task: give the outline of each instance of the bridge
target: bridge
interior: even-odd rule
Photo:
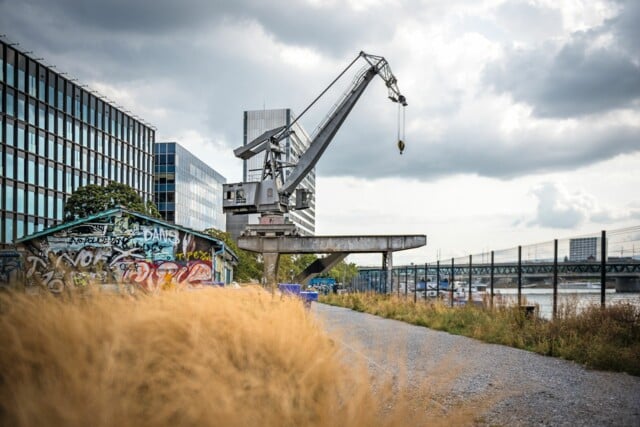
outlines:
[[[456,264],[451,262],[429,263],[422,265],[413,265],[397,266],[393,268],[394,275],[424,278],[424,277],[457,278],[465,280],[471,277],[515,277],[519,275],[526,279],[543,279],[553,277],[555,264],[551,261],[534,262],[524,261],[520,263],[514,262],[500,263]],[[608,261],[605,265],[605,274],[607,278],[616,279],[616,291],[621,292],[640,292],[640,260],[630,259],[619,261]],[[557,263],[557,275],[567,278],[580,279],[601,277],[602,266],[599,261],[589,261],[579,262],[569,261]],[[384,280],[381,275],[382,269],[373,267],[361,267],[359,271],[359,279],[373,281],[383,284]]]

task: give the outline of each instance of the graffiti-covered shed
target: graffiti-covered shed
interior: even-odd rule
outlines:
[[[236,254],[224,245],[223,241],[205,234],[119,207],[104,212],[49,228],[16,241],[16,248],[22,254],[27,284],[44,286],[54,292],[62,291],[66,287],[77,287],[92,283],[104,285],[131,284],[148,291],[164,289],[201,287],[213,283],[221,284],[233,281],[233,266],[238,263]]]

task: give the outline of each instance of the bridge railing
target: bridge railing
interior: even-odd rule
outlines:
[[[566,295],[565,290],[573,289],[590,293],[592,301],[599,291],[600,305],[605,306],[608,292],[613,293],[613,287],[640,292],[640,226],[579,236],[498,250],[486,251],[470,255],[393,267],[390,283],[386,283],[386,274],[381,268],[361,267],[353,286],[354,290],[394,294],[415,299],[443,298],[452,306],[460,302],[476,302],[478,289],[486,289],[485,298],[492,307],[498,295],[501,302],[510,301],[522,306],[528,302],[524,290],[531,287],[544,289],[551,296],[550,315],[556,317],[559,307],[559,294]]]

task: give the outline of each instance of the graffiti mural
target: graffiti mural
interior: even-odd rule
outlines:
[[[212,254],[212,241],[167,225],[156,223],[134,215],[124,214],[110,216],[62,229],[54,233],[23,242],[23,247],[27,284],[45,286],[50,292],[58,293],[70,287],[83,288],[90,284],[113,285],[131,285],[146,292],[156,292],[161,290],[199,288],[212,282],[212,257],[200,256],[194,259],[193,254]]]
[[[0,254],[0,286],[6,286],[11,284],[19,278],[21,271],[22,267],[20,258],[18,253],[11,251],[2,251]]]

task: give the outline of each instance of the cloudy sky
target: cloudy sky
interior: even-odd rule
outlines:
[[[317,166],[317,234],[427,234],[428,247],[396,255],[399,262],[417,262],[548,240],[640,224],[640,1],[552,0],[481,1],[475,0],[268,0],[111,0],[0,0],[0,33],[113,100],[157,127],[157,140],[177,140],[233,182],[241,179],[241,161],[233,158],[232,149],[242,144],[242,111],[289,107],[299,112],[362,50],[387,58],[409,103],[406,113],[406,154],[397,153],[397,106],[387,100],[381,79],[374,80]],[[302,120],[310,133],[340,94],[339,87]],[[352,258],[359,263],[379,263],[377,257]]]

